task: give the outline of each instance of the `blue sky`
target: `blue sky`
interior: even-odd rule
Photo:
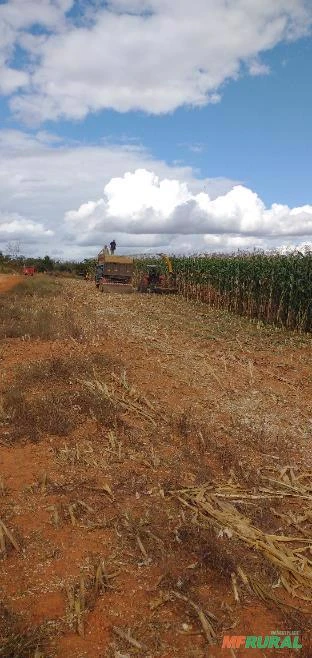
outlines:
[[[312,6],[303,0],[276,0],[275,10],[264,0],[231,0],[216,14],[213,2],[197,0],[191,4],[180,0],[174,13],[175,0],[167,5],[166,0],[114,0],[110,3],[64,0],[29,0],[10,0],[0,3],[0,27],[5,26],[2,60],[0,44],[0,91],[2,155],[10,173],[10,183],[0,206],[0,249],[10,240],[20,240],[26,252],[52,249],[61,255],[86,256],[115,233],[122,250],[163,248],[171,251],[205,249],[262,248],[309,243],[312,231],[311,180],[312,125],[311,38]],[[59,185],[59,167],[64,167],[64,180]],[[12,187],[12,173],[16,172],[16,182]],[[219,40],[213,37],[219,29]]]
[[[82,122],[48,122],[47,128],[65,138],[70,138],[86,143],[98,143],[102,140],[141,143],[157,158],[173,163],[178,160],[199,170],[202,177],[225,177],[243,182],[257,191],[267,204],[277,201],[291,205],[301,205],[311,202],[312,178],[311,156],[312,150],[312,42],[309,38],[292,44],[278,46],[263,58],[273,71],[270,75],[243,78],[225,85],[221,102],[198,109],[179,109],[171,114],[163,116],[152,116],[139,112],[119,113],[111,111],[103,111],[90,115]]]

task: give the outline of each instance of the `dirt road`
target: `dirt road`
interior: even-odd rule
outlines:
[[[281,584],[278,568],[238,538],[231,525],[202,524],[200,515],[182,502],[189,487],[211,487],[222,509],[229,509],[232,488],[240,487],[237,511],[264,533],[312,535],[309,517],[301,521],[303,507],[308,512],[312,503],[302,492],[311,467],[311,339],[259,326],[183,299],[143,295],[100,294],[89,282],[65,281],[55,297],[29,299],[22,309],[24,326],[31,326],[34,334],[1,340],[3,412],[0,427],[1,463],[0,471],[1,519],[17,544],[4,535],[6,548],[1,561],[0,595],[12,627],[22,635],[25,628],[43,632],[42,654],[56,658],[113,658],[136,655],[142,658],[217,658],[234,654],[221,649],[223,635],[270,635],[274,629],[300,631],[308,653],[308,619],[283,604],[297,604]],[[239,577],[241,567],[250,579],[248,587]],[[251,589],[252,578],[258,579],[264,590]],[[291,497],[284,497],[290,486],[298,491]],[[41,339],[51,324],[51,339]],[[263,658],[264,651],[253,650],[254,658]],[[32,323],[25,322],[25,313],[32,313]],[[243,649],[237,653],[243,658],[251,653]],[[271,602],[276,594],[284,603]],[[295,518],[297,526],[288,525]]]
[[[18,283],[22,280],[22,276],[16,275],[8,275],[0,274],[0,293],[2,293],[14,287]]]

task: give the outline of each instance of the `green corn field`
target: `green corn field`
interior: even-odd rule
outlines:
[[[179,292],[187,298],[199,300],[219,309],[223,309],[284,328],[306,332],[311,332],[312,326],[312,251],[306,251],[305,253],[295,252],[287,255],[258,253],[238,253],[230,255],[217,254],[189,257],[172,257],[173,266]],[[136,269],[139,274],[147,263],[156,262],[152,259],[141,259],[136,261]],[[157,260],[164,271],[164,264]]]

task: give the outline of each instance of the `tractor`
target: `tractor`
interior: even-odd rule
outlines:
[[[138,292],[146,293],[165,294],[175,294],[179,291],[176,285],[176,280],[171,261],[169,257],[162,254],[159,254],[166,265],[167,273],[163,274],[160,266],[156,265],[147,265],[146,270],[143,274],[138,285]]]

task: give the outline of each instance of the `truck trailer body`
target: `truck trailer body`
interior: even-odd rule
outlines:
[[[99,253],[97,262],[95,280],[96,285],[101,291],[108,290],[119,290],[124,293],[127,289],[132,291],[132,280],[134,269],[133,257],[111,255],[101,252]]]

